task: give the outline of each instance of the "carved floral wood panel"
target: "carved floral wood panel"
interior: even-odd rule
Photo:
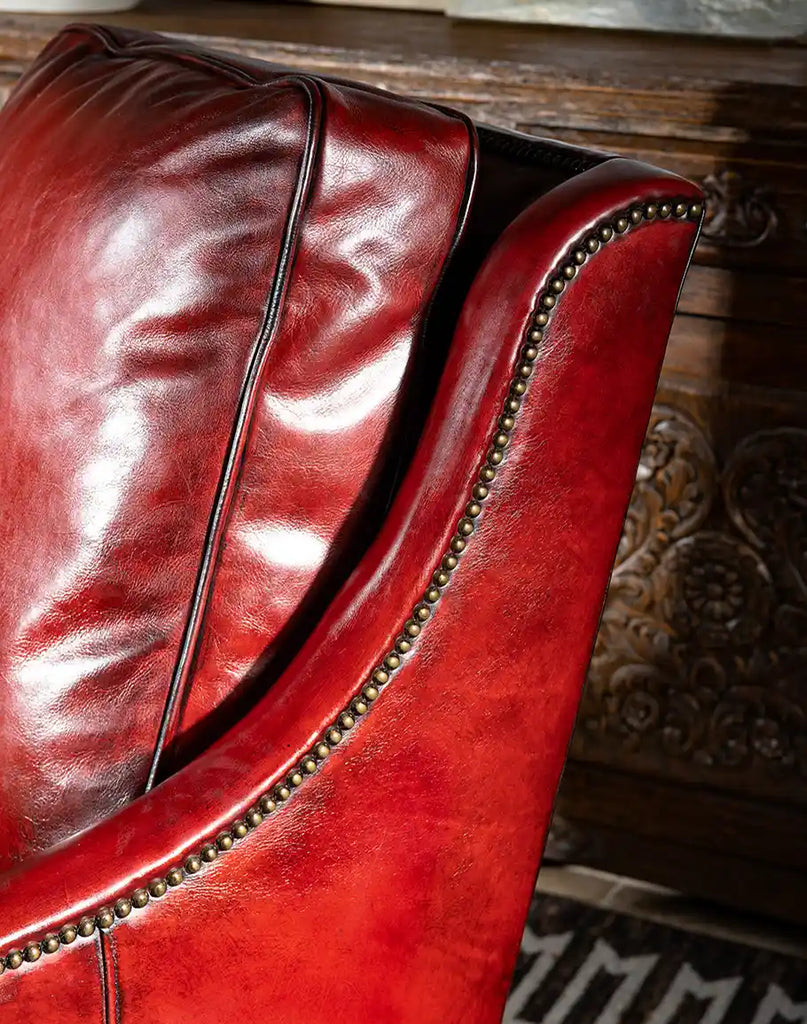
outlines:
[[[783,796],[782,781],[790,781],[793,796],[807,800],[807,430],[791,427],[761,430],[742,439],[721,466],[704,434],[686,412],[658,404],[651,419],[575,735],[572,755],[588,760],[607,759],[607,764],[696,778]]]

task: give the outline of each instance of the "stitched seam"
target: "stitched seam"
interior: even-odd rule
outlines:
[[[147,888],[138,888],[133,894],[82,918],[78,925],[64,925],[59,935],[50,932],[41,942],[28,943],[24,952],[15,949],[0,958],[0,967],[12,969],[40,959],[45,941],[54,941],[53,952],[81,935],[88,938],[97,929],[108,930],[135,910],[145,908],[152,898],[159,898],[216,859],[280,809],[341,743],[360,718],[366,715],[399,668],[421,632],[423,624],[431,618],[442,592],[459,564],[483,505],[503,460],[535,363],[539,360],[546,330],[558,301],[580,269],[603,245],[636,227],[656,220],[702,222],[703,210],[701,202],[660,198],[606,218],[575,242],[559,265],[548,277],[530,317],[524,341],[489,448],[471,491],[471,498],[440,563],[392,649],[388,651],[363,687],[295,768],[271,788],[239,819],[179,865],[170,868],[163,878],[152,879]]]

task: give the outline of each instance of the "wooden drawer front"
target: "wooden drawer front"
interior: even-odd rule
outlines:
[[[708,397],[664,381],[651,422],[572,747],[573,758],[626,771],[807,805],[807,405],[807,394],[741,390]]]

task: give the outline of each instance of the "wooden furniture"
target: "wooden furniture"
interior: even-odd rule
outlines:
[[[802,327],[807,309],[807,51],[798,47],[745,45],[591,32],[454,23],[438,15],[310,7],[190,2],[150,5],[111,19],[117,23],[212,38],[228,49],[459,105],[480,120],[640,157],[699,180],[709,193],[707,224],[683,293],[560,798],[550,853],[795,920],[807,921],[807,660],[807,367]],[[65,18],[5,16],[0,19],[1,81],[7,87]]]

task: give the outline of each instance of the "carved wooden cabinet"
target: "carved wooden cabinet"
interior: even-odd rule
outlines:
[[[807,922],[807,343],[803,329],[807,309],[807,50],[794,46],[758,46],[568,30],[456,23],[435,14],[187,1],[155,3],[112,21],[214,38],[218,45],[294,66],[307,67],[462,106],[482,120],[632,155],[666,166],[703,183],[708,197],[706,225],[679,308],[559,801],[549,853],[700,894]],[[0,76],[7,87],[64,18],[0,16]]]

